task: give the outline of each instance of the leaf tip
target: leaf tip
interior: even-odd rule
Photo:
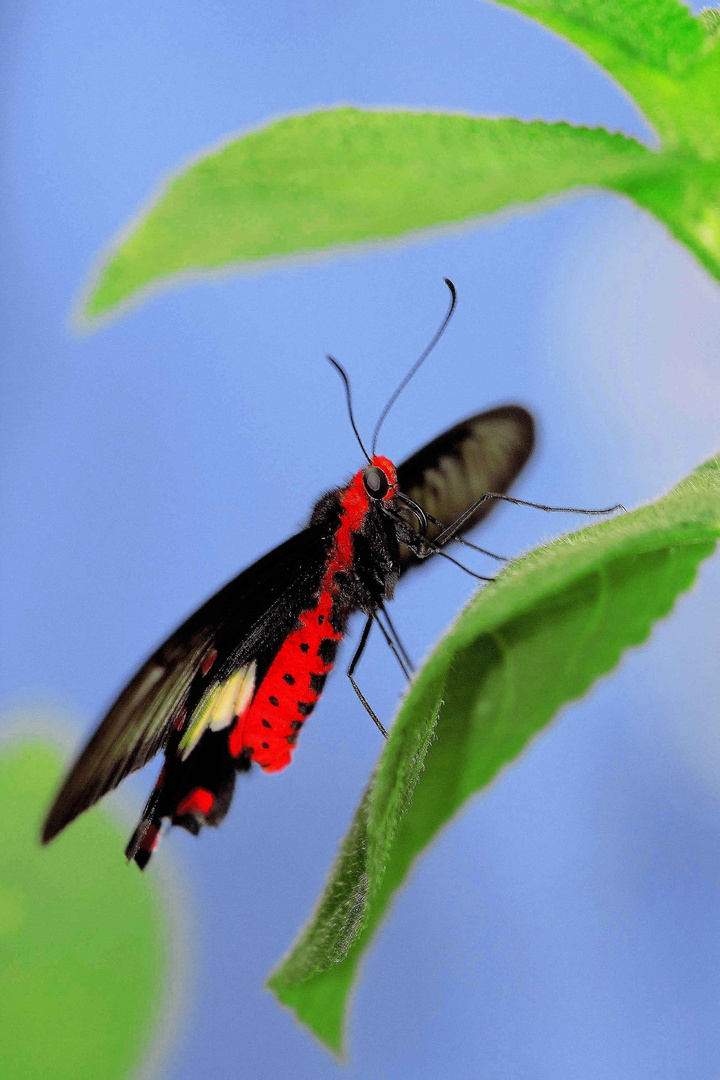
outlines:
[[[272,992],[279,1004],[291,1013],[295,1021],[303,1027],[331,1053],[339,1064],[346,1064],[348,1060],[347,1032],[347,996],[337,989],[329,993],[322,979],[314,988],[312,979],[301,984],[289,982],[280,966],[270,975],[265,984],[267,989]]]

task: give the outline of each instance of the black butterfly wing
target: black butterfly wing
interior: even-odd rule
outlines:
[[[447,526],[457,519],[486,492],[505,493],[528,459],[534,444],[534,423],[531,415],[520,406],[507,405],[478,414],[456,425],[419,450],[396,469],[400,490],[416,502],[428,513]],[[463,525],[461,536],[490,513],[495,503],[489,499]],[[420,561],[404,544],[401,548],[401,566],[406,570]],[[440,533],[440,528],[431,524],[427,535],[431,540]]]
[[[66,777],[49,812],[41,836],[45,843],[131,773],[145,765],[166,743],[195,678],[208,657],[217,651],[212,675],[219,679],[254,659],[267,664],[320,584],[329,543],[327,526],[317,525],[304,529],[241,573],[188,618],[149,658],[117,698]]]

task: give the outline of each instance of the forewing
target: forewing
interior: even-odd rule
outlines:
[[[192,682],[211,654],[218,652],[212,671],[221,679],[261,654],[275,650],[320,583],[328,542],[326,529],[315,525],[298,533],[231,581],[179,627],[142,666],[116,700],[68,774],[50,810],[42,832],[43,843],[51,839],[68,824],[121,782],[128,774],[142,767],[164,746],[185,703]]]
[[[534,424],[531,415],[520,406],[508,405],[475,415],[442,434],[410,457],[397,468],[398,483],[401,490],[446,527],[450,525],[487,492],[505,493],[528,459],[534,445]],[[463,535],[491,512],[496,502],[488,499],[465,523],[459,535]],[[404,571],[419,561],[408,548],[401,545],[401,566]],[[427,535],[432,540],[440,531],[439,527],[431,524]]]

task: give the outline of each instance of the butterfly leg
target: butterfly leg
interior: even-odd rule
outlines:
[[[455,533],[460,530],[468,519],[474,515],[478,508],[488,501],[494,499],[509,502],[515,505],[526,506],[549,512],[573,513],[585,515],[604,515],[620,510],[627,512],[626,508],[621,503],[608,508],[596,509],[587,509],[567,507],[556,507],[514,498],[500,493],[486,493],[474,503],[435,539],[435,544],[442,546],[454,538]]]
[[[358,646],[347,670],[347,675],[360,701],[383,736],[387,739],[388,733],[359,688],[353,676],[358,663],[361,658],[365,648],[374,619],[372,615],[368,617],[359,642]]]
[[[433,554],[436,554],[449,561],[477,580],[490,583],[496,580],[495,578],[482,575],[476,573],[443,550],[441,546],[436,542],[422,537],[417,547],[413,549],[415,554],[423,560]]]
[[[410,680],[411,676],[411,672],[406,664],[400,651],[387,628],[383,624],[376,613],[373,617],[376,624],[382,633],[386,643],[397,660],[406,678]]]
[[[499,555],[472,543],[460,536],[451,537],[445,543],[451,542],[453,540],[459,543],[491,558],[501,562],[511,562],[510,558]],[[440,528],[444,533],[447,527],[442,522],[426,511],[426,514],[430,522]]]
[[[380,609],[386,621],[388,629],[407,669],[410,673],[414,673],[415,667],[407,651],[404,646],[397,630],[384,604],[380,604]]]
[[[494,578],[478,574],[473,571],[441,549],[443,544],[450,542],[454,537],[450,536],[441,543],[428,539],[423,531],[412,530],[401,516],[391,510],[384,511],[394,520],[401,523],[404,528],[404,532],[401,536],[402,541],[407,544],[418,558],[425,559],[431,555],[436,554],[451,562],[477,580],[492,582]],[[460,528],[464,520],[465,515],[460,523],[456,522],[451,528]],[[428,516],[422,511],[423,517]]]

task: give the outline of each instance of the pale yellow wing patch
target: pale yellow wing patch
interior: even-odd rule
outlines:
[[[256,673],[256,662],[252,663],[239,669],[225,681],[212,688],[201,700],[190,723],[181,740],[178,748],[181,760],[186,759],[206,730],[219,731],[229,726],[237,716],[241,716],[250,704],[255,689]]]

